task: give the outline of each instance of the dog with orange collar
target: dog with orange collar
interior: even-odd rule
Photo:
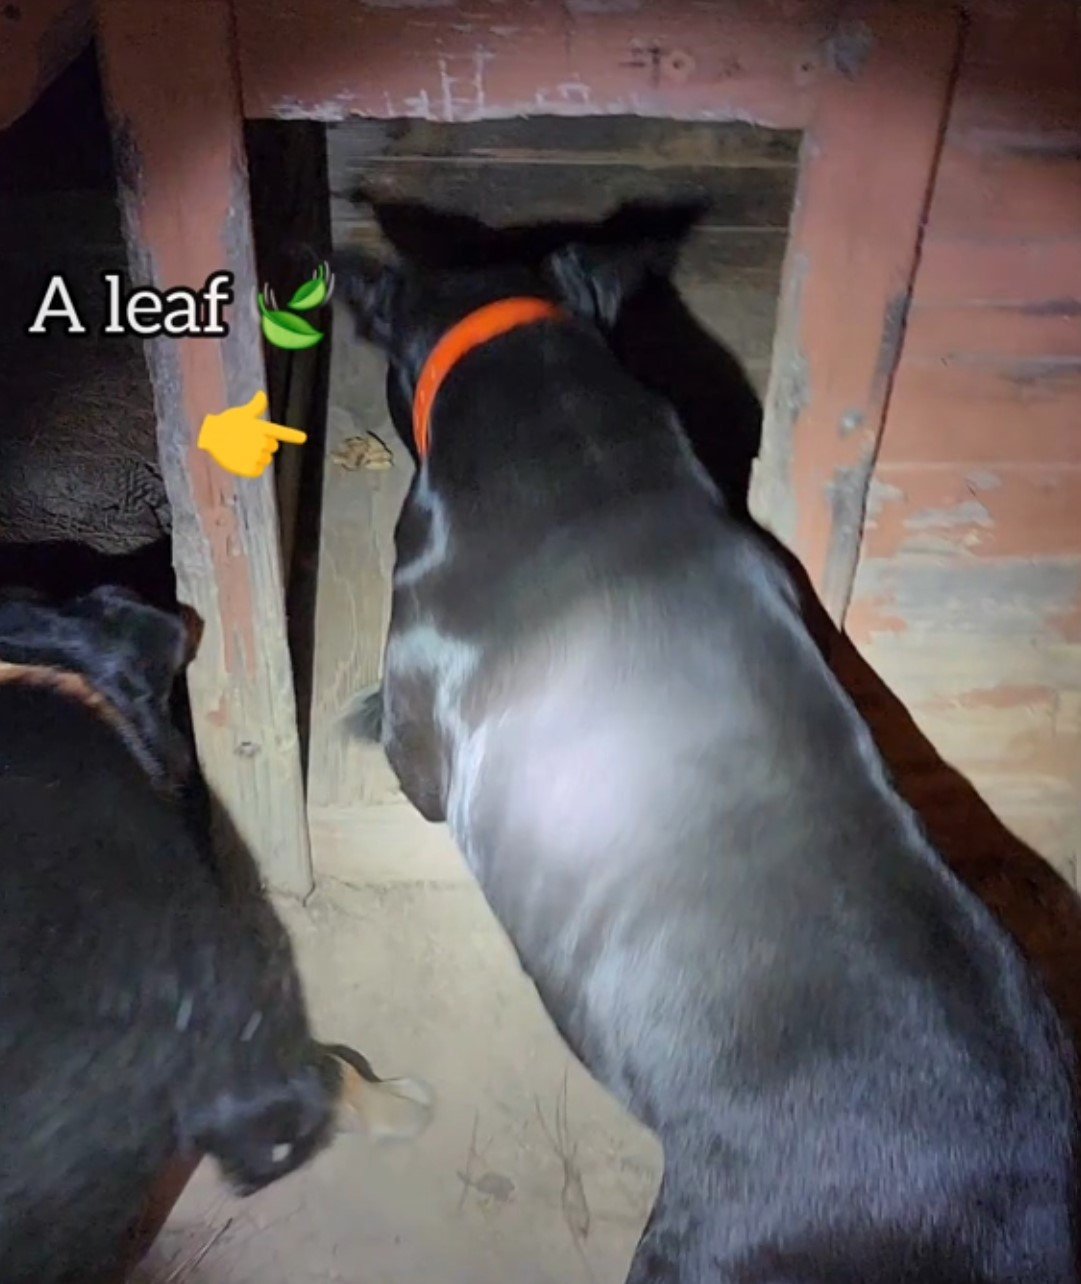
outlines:
[[[757,533],[732,515],[693,453],[673,410],[623,369],[606,340],[623,301],[652,269],[650,253],[567,247],[539,266],[453,273],[340,261],[337,275],[364,335],[387,351],[390,407],[419,464],[397,526],[393,600],[382,687],[357,718],[362,733],[378,732],[405,794],[429,821],[446,821],[559,1030],[590,1071],[662,1140],[666,1165],[660,1192],[630,1269],[631,1284],[1076,1284],[1077,1133],[1069,1046],[1041,986],[1002,929],[948,870],[891,784],[869,732],[812,640],[790,574]]]
[[[117,1276],[129,1261],[143,1206],[157,1179],[210,1153],[239,1190],[254,1190],[294,1170],[329,1141],[336,1125],[380,1135],[412,1135],[426,1124],[429,1107],[425,1086],[410,1080],[380,1081],[359,1053],[314,1042],[288,936],[268,903],[258,896],[238,906],[221,883],[207,842],[180,805],[190,768],[186,746],[171,726],[168,704],[176,676],[192,653],[193,635],[182,620],[114,588],[101,588],[59,605],[26,594],[0,600],[0,1181],[0,1275],[6,1284],[76,1284]]]

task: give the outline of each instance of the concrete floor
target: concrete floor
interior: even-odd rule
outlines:
[[[307,1169],[246,1200],[232,1198],[209,1163],[200,1168],[136,1279],[137,1284],[298,1284],[340,1280],[355,1284],[509,1284],[620,1284],[654,1198],[661,1169],[659,1147],[587,1075],[565,1050],[478,891],[465,881],[361,888],[326,880],[307,906],[279,906],[295,940],[317,1029],[325,1037],[346,1041],[368,1053],[380,1074],[424,1076],[438,1093],[432,1127],[416,1142],[378,1146],[354,1135],[343,1136]]]

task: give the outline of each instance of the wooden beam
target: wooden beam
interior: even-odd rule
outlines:
[[[657,0],[650,3],[597,3],[593,0],[530,0],[529,4],[507,5],[504,0],[443,0],[439,3],[346,4],[339,0],[306,0],[305,4],[268,5],[265,0],[235,0],[246,117],[341,120],[350,116],[401,117],[457,122],[529,116],[632,115],[711,120],[741,120],[783,128],[800,127],[806,120],[822,77],[828,73],[828,39],[838,6],[835,0]]]
[[[866,498],[907,319],[922,234],[953,85],[961,35],[961,17],[952,6],[897,4],[855,5],[830,38],[832,74],[822,83],[806,135],[785,267],[761,450],[752,497],[753,510],[802,558],[835,623],[844,620],[858,557]]]
[[[266,381],[254,300],[255,275],[230,3],[222,0],[176,5],[140,0],[102,0],[98,7],[100,52],[111,120],[132,276],[161,290],[181,285],[199,289],[212,272],[225,269],[234,274],[235,303],[226,312],[230,333],[224,338],[152,339],[146,346],[157,411],[159,454],[173,515],[174,558],[180,595],[201,614],[206,627],[199,655],[188,673],[198,753],[209,784],[223,807],[221,838],[229,834],[226,817],[256,860],[265,879],[277,889],[302,896],[312,887],[293,684],[287,641],[277,515],[272,473],[254,481],[233,478],[195,446],[204,416],[248,400]]]

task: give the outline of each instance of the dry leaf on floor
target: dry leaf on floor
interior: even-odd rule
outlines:
[[[392,468],[393,456],[386,444],[373,433],[369,433],[362,437],[357,436],[346,438],[338,448],[330,454],[332,461],[345,471],[355,471],[359,469],[376,470],[386,470]]]

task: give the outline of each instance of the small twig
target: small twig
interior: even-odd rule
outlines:
[[[458,1214],[462,1213],[469,1190],[473,1186],[472,1171],[474,1160],[479,1157],[477,1150],[477,1137],[479,1121],[479,1111],[476,1111],[464,1171],[457,1174],[462,1184],[462,1189],[458,1207]]]
[[[233,1218],[228,1218],[196,1252],[178,1264],[162,1282],[162,1284],[178,1284],[185,1274],[197,1267],[207,1256],[233,1224]]]
[[[584,1251],[584,1243],[589,1234],[591,1218],[580,1170],[577,1164],[578,1145],[570,1141],[568,1114],[568,1077],[565,1071],[562,1089],[556,1103],[554,1119],[554,1135],[544,1116],[539,1099],[535,1097],[535,1109],[544,1135],[563,1166],[564,1180],[561,1196],[561,1207],[564,1219],[576,1250],[590,1279],[595,1279],[591,1265]]]

